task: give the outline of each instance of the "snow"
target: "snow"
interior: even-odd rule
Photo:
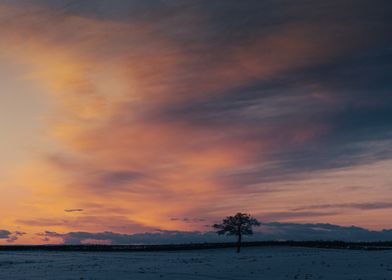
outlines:
[[[244,248],[240,254],[236,254],[233,249],[225,249],[171,252],[131,252],[133,253],[68,252],[29,251],[23,252],[0,252],[0,279],[140,279],[144,280],[157,279],[168,279],[172,280],[181,279],[225,279],[229,280],[264,279],[272,280],[279,279],[334,279],[366,280],[391,279],[392,275],[392,251],[368,251],[280,247]]]

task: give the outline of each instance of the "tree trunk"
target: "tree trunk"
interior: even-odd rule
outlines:
[[[242,236],[240,232],[238,236],[237,247],[237,253],[240,253],[241,243]]]

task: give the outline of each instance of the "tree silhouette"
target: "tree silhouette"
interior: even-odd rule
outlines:
[[[237,242],[237,253],[239,253],[241,247],[242,235],[252,235],[253,231],[252,226],[259,226],[260,222],[258,221],[249,214],[238,213],[234,216],[229,216],[224,219],[221,224],[214,224],[213,227],[219,235],[223,235],[227,234],[230,235],[234,235],[238,237]]]

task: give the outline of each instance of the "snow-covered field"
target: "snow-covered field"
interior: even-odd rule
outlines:
[[[392,251],[362,251],[302,248],[245,248],[241,254],[236,254],[233,249],[202,250],[198,251],[166,252],[107,253],[59,252],[0,252],[0,279],[124,279],[182,279],[226,279],[230,280],[239,279],[263,279],[267,280],[284,279],[334,279],[366,280],[392,279]]]

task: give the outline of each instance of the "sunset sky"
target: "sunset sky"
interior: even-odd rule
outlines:
[[[392,3],[388,0],[243,0],[0,0],[0,244],[57,243],[64,239],[62,235],[74,232],[130,234],[163,231],[210,231],[207,226],[230,214],[247,211],[265,223],[327,223],[343,226],[353,225],[373,230],[392,229]]]

